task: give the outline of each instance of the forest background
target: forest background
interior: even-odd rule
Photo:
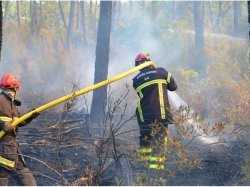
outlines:
[[[193,2],[183,1],[114,1],[109,9],[111,26],[110,31],[110,46],[101,46],[108,49],[104,66],[107,67],[107,71],[98,70],[95,66],[99,66],[97,45],[100,14],[100,7],[102,3],[95,1],[6,1],[2,3],[3,13],[3,37],[0,75],[9,72],[15,74],[21,81],[20,98],[23,102],[22,113],[68,93],[74,83],[79,89],[92,85],[96,76],[110,77],[123,72],[134,66],[134,58],[139,53],[150,53],[150,57],[157,65],[165,68],[172,73],[178,84],[178,94],[200,115],[210,121],[223,123],[226,128],[230,130],[240,127],[247,129],[250,123],[250,86],[249,41],[248,7],[246,1],[200,1]],[[111,85],[108,89],[108,96],[111,92],[115,98],[119,98],[126,90],[130,90],[126,101],[127,105],[127,116],[133,116],[138,98],[133,90],[131,82],[132,76]],[[86,102],[90,109],[94,108],[93,103],[100,108],[100,106],[92,101],[92,93],[86,95]],[[82,108],[86,103],[78,102],[77,107]],[[246,166],[249,166],[249,159],[246,155]],[[107,100],[107,96],[103,95],[104,98],[97,98],[101,100]],[[91,113],[97,115],[94,111],[87,111]],[[247,136],[249,131],[244,131]]]

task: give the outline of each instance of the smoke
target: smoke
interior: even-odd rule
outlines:
[[[2,58],[0,74],[11,72],[17,76],[21,81],[20,99],[28,100],[27,96],[35,95],[34,101],[25,105],[28,109],[33,108],[64,95],[70,92],[73,83],[77,84],[79,89],[87,87],[93,84],[94,80],[95,45],[79,45],[79,41],[74,41],[72,50],[68,51],[65,47],[65,32],[58,33],[60,29],[51,26],[47,26],[34,36],[28,35],[29,32],[26,24],[22,30],[18,29],[14,20],[10,17],[4,27]],[[194,61],[193,53],[194,33],[185,32],[193,27],[189,25],[180,27],[178,22],[172,17],[173,11],[166,11],[166,6],[168,9],[172,6],[171,2],[158,2],[157,12],[152,10],[151,2],[146,1],[144,11],[141,5],[142,2],[133,1],[133,11],[130,10],[130,2],[123,2],[120,14],[115,23],[115,29],[111,34],[111,39],[109,69],[109,73],[108,77],[112,77],[130,69],[134,66],[134,59],[138,53],[145,53],[149,52],[151,60],[155,62],[157,66],[163,67],[170,71],[175,78],[179,87],[177,92],[185,96],[185,87],[193,86],[192,82],[186,81],[184,76],[177,70],[180,68],[189,68],[189,63]],[[130,90],[128,101],[131,114],[135,109],[136,102],[139,99],[132,87],[133,75],[115,83],[110,86],[110,91],[115,91],[117,97],[124,93],[128,86]],[[192,9],[187,9],[181,16],[183,23],[186,19],[188,23],[192,21],[191,13]],[[92,92],[87,95],[87,102],[90,108]],[[61,20],[58,10],[54,19]],[[177,6],[187,3],[191,6],[190,2],[178,2]],[[15,2],[10,2],[10,6],[15,6]],[[207,92],[214,92],[211,89]],[[217,41],[218,35],[215,36]],[[210,21],[205,19],[205,22]],[[50,2],[44,3],[49,4]]]

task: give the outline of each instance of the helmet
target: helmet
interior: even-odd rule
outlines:
[[[141,54],[138,54],[135,60],[135,66],[141,65],[140,64],[145,62],[146,61],[150,61],[149,54],[145,54],[139,53]]]
[[[0,87],[11,88],[13,88],[18,89],[19,87],[19,81],[16,77],[9,73],[7,74],[5,74],[2,78],[0,82]]]

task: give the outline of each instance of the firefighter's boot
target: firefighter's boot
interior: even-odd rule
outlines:
[[[21,183],[25,186],[37,186],[36,182],[34,177],[28,168],[23,168],[25,169],[19,170],[17,171],[18,175],[18,177]]]

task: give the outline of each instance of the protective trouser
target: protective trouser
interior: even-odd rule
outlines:
[[[15,172],[7,170],[7,169],[1,167],[0,170],[0,186],[8,186],[9,178],[9,176],[11,176],[20,184],[18,185],[29,186],[35,186],[37,185],[35,179],[29,169],[26,167],[20,170],[17,169]]]
[[[167,145],[167,125],[163,125],[159,123],[155,124],[151,124],[146,128],[140,128],[140,134],[141,132],[140,141],[140,148],[139,152],[141,160],[145,161],[146,165],[147,165],[148,169],[159,170],[163,170],[164,168],[164,163],[166,159]]]

